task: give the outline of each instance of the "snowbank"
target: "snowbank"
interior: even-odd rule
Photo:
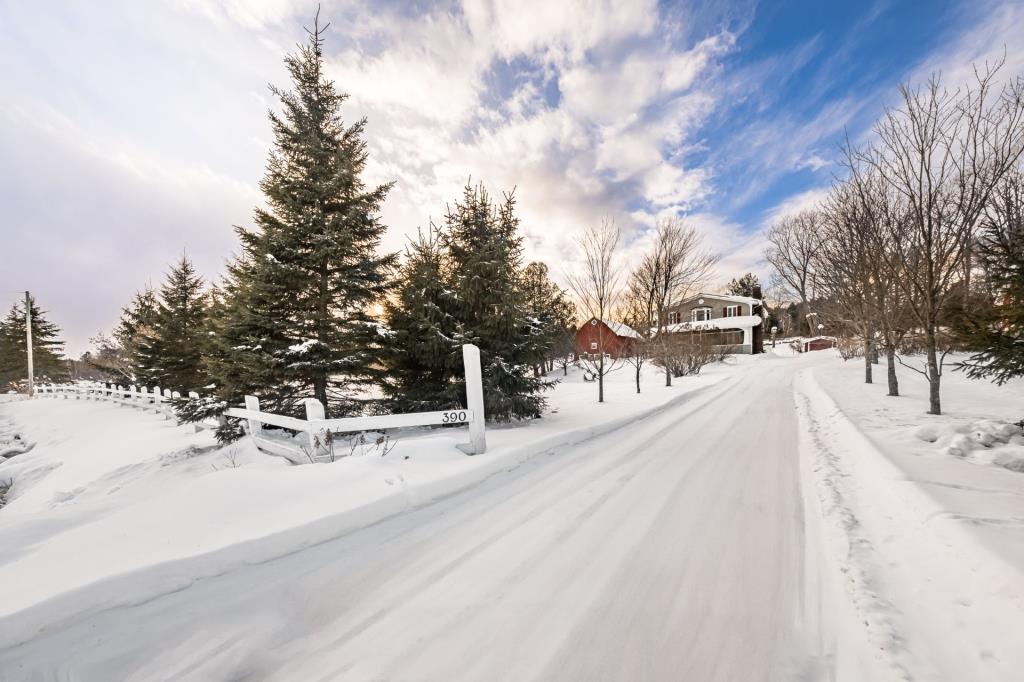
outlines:
[[[1021,387],[1007,387],[995,403],[991,385],[958,386],[955,378],[947,383],[949,415],[929,419],[923,413],[927,403],[910,377],[906,377],[907,398],[885,398],[885,386],[858,384],[862,367],[829,360],[799,374],[794,386],[802,430],[801,452],[811,471],[823,515],[833,574],[845,578],[840,586],[874,648],[874,664],[886,673],[876,676],[906,679],[1017,679],[1024,666],[1024,650],[1020,646],[1020,625],[1024,620],[1024,572],[1014,550],[995,552],[996,543],[1020,534],[1019,524],[1001,523],[998,516],[1024,518],[1024,476],[952,457],[934,446],[951,423],[973,417],[1011,399]],[[983,530],[998,529],[988,536]]]
[[[983,419],[964,423],[926,424],[917,428],[913,433],[918,439],[928,443],[933,443],[947,454],[958,457],[971,459],[980,463],[990,463],[1010,470],[1024,473],[1024,431],[1019,424],[1000,420]]]
[[[394,450],[385,457],[347,457],[332,463],[290,466],[282,459],[259,453],[247,440],[220,450],[214,447],[211,436],[128,408],[85,401],[37,400],[2,406],[3,414],[38,444],[32,451],[0,464],[0,478],[15,478],[9,504],[0,514],[0,618],[88,586],[72,612],[33,610],[35,620],[15,618],[19,631],[7,635],[22,641],[54,621],[107,606],[145,599],[154,591],[178,589],[203,576],[219,574],[239,564],[264,561],[325,540],[465,488],[536,455],[606,433],[682,400],[700,399],[701,390],[738,375],[737,370],[752,359],[745,357],[707,368],[700,376],[676,380],[670,389],[656,370],[645,371],[642,395],[635,394],[632,373],[624,370],[609,376],[605,404],[596,404],[596,387],[574,372],[552,392],[550,414],[529,424],[488,429],[488,453],[475,457],[464,456],[454,445],[467,439],[463,428],[401,434]],[[117,577],[160,564],[169,566],[161,585],[137,585]]]
[[[1015,380],[1001,386],[985,381],[972,380],[947,368],[942,379],[943,415],[927,415],[927,384],[919,374],[898,365],[901,397],[886,397],[885,364],[877,365],[874,385],[863,384],[863,360],[846,362],[830,361],[815,368],[815,379],[848,417],[891,462],[938,503],[945,513],[992,550],[1024,571],[1024,476],[1019,470],[1022,441],[1015,423],[1024,416],[1024,380]]]

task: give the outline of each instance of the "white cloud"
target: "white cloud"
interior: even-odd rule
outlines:
[[[463,10],[473,35],[477,40],[492,44],[498,56],[505,58],[541,53],[546,59],[565,62],[580,62],[589,51],[600,50],[625,38],[648,35],[659,21],[656,0],[640,0],[628,4],[611,0],[584,0],[580,2],[551,2],[547,0],[465,0]]]
[[[765,229],[783,218],[806,210],[810,210],[820,207],[830,192],[830,186],[822,186],[803,191],[788,197],[765,212],[761,227]]]
[[[1024,41],[1021,36],[1024,25],[1024,4],[1010,0],[979,0],[961,7],[960,14],[950,27],[950,39],[941,50],[929,55],[910,71],[909,80],[915,83],[924,82],[932,73],[940,73],[946,86],[953,88],[972,82],[974,78],[974,66],[984,67],[985,63],[994,64],[1005,57],[1006,62],[1001,74],[1003,79],[1024,74]],[[967,31],[961,30],[964,25],[972,26]]]
[[[279,24],[300,11],[311,16],[315,11],[316,3],[311,0],[296,2],[292,0],[176,0],[176,4],[183,9],[195,12],[218,23],[234,22],[246,28],[259,30],[271,25]]]
[[[368,182],[398,182],[383,207],[388,249],[401,250],[406,236],[442,214],[470,176],[496,193],[516,186],[528,257],[548,260],[556,273],[576,256],[572,241],[584,228],[612,215],[623,229],[630,258],[647,244],[647,232],[657,215],[685,214],[723,255],[720,273],[725,280],[752,268],[759,272],[764,226],[783,213],[819,198],[813,191],[790,197],[744,226],[724,216],[763,193],[779,176],[803,169],[824,175],[832,152],[829,141],[843,126],[862,120],[883,97],[878,92],[827,99],[813,114],[767,114],[775,84],[805,66],[823,47],[812,39],[781,55],[726,68],[726,57],[744,48],[738,38],[748,20],[700,22],[717,13],[707,8],[672,7],[650,0],[640,2],[508,0],[370,4],[353,0],[326,0],[320,17],[333,25],[325,37],[329,73],[351,97],[342,114],[349,121],[367,115]],[[34,273],[68,265],[90,276],[47,293],[77,342],[111,320],[129,291],[162,274],[164,265],[186,246],[212,275],[235,244],[229,225],[249,223],[270,135],[264,111],[275,104],[264,84],[288,85],[280,58],[303,38],[317,5],[316,0],[177,0],[169,6],[114,0],[105,13],[71,3],[55,14],[25,3],[11,5],[1,49],[6,86],[0,116],[6,125],[0,171],[19,182],[5,184],[4,204],[23,210],[11,249],[35,255],[32,267],[0,273],[17,290]],[[965,30],[955,26],[941,52],[921,61],[915,72],[943,69],[952,82],[962,77],[964,64],[1009,49],[1007,72],[1022,72],[1024,47],[1013,32],[1023,19],[1021,5],[990,1],[976,17],[963,10]],[[750,104],[751,118],[734,122],[723,145],[706,140],[701,129],[740,102]],[[43,22],[52,36],[46,56],[24,48]],[[69,247],[54,254],[37,234],[53,234]],[[46,186],[61,200],[26,203]],[[107,278],[97,274],[126,258]],[[34,186],[25,168],[45,179]]]

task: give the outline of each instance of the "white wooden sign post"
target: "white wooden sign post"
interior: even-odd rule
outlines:
[[[469,425],[470,442],[457,446],[464,452],[471,455],[480,454],[486,452],[485,423],[485,417],[483,396],[482,377],[479,348],[471,344],[465,344],[462,348],[463,352],[465,379],[467,398],[467,409],[473,412],[473,418]]]

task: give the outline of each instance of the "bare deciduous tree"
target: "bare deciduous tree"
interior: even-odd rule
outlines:
[[[652,338],[650,349],[655,360],[665,368],[666,386],[670,386],[673,374],[665,361],[671,348],[665,329],[668,323],[669,308],[710,280],[720,256],[703,247],[703,236],[679,217],[669,217],[658,220],[655,230],[655,243],[652,251],[645,256],[631,278],[631,289],[637,289],[636,297],[643,301],[651,320],[650,327],[645,335]]]
[[[767,234],[769,245],[766,251],[766,260],[774,269],[778,279],[799,302],[801,317],[808,322],[810,336],[814,334],[814,330],[810,328],[811,322],[808,318],[809,301],[813,291],[815,258],[821,246],[820,232],[822,219],[819,213],[813,210],[806,210],[783,218],[770,228]]]
[[[625,359],[634,368],[636,392],[641,394],[641,376],[643,367],[651,357],[652,346],[651,327],[654,311],[653,300],[650,288],[643,285],[645,278],[642,274],[644,263],[632,273],[624,293],[622,304],[617,316],[625,324],[635,331],[639,336],[632,344]]]
[[[580,304],[579,308],[586,316],[603,322],[619,302],[622,270],[617,254],[620,241],[619,231],[612,219],[606,217],[600,225],[589,228],[577,241],[584,257],[580,271],[567,273],[567,279]],[[589,363],[598,382],[598,402],[604,402],[604,376],[621,366],[621,359],[614,357],[606,358],[608,338],[603,324],[598,324],[597,352]]]
[[[822,226],[822,238],[815,260],[818,282],[826,303],[822,311],[830,320],[834,326],[845,327],[854,332],[863,344],[865,363],[865,383],[872,383],[871,347],[874,335],[872,293],[872,245],[871,224],[851,183],[840,183],[834,187],[821,208]]]
[[[895,280],[907,299],[914,321],[923,334],[926,358],[925,375],[929,383],[930,414],[941,414],[940,385],[942,367],[939,356],[939,334],[943,316],[957,285],[968,276],[971,245],[975,226],[996,185],[1016,165],[1024,150],[1024,81],[1018,76],[999,88],[995,81],[1002,62],[975,72],[975,82],[953,92],[944,87],[939,76],[933,76],[923,88],[900,87],[901,107],[889,110],[875,128],[879,144],[856,153],[859,160],[876,170],[887,185],[900,195],[908,207],[908,227],[893,243],[902,272]]]
[[[865,295],[866,310],[881,338],[881,343],[886,355],[888,396],[899,396],[898,378],[896,372],[897,353],[913,323],[906,294],[899,282],[908,276],[907,266],[897,245],[905,239],[909,223],[908,204],[881,177],[877,170],[860,163],[848,142],[844,150],[848,174],[847,187],[849,200],[858,202],[867,250],[866,267],[868,271]]]

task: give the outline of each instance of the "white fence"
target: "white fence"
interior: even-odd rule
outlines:
[[[73,384],[42,384],[34,387],[34,397],[44,397],[104,400],[160,413],[169,419],[175,416],[170,403],[170,399],[180,397],[179,393],[157,387],[152,388],[131,386],[109,386],[95,382],[81,382]]]
[[[230,408],[224,411],[225,416],[246,420],[246,428],[258,447],[267,452],[285,457],[293,461],[309,461],[317,456],[318,450],[326,449],[327,433],[352,433],[422,426],[450,424],[467,424],[469,428],[469,442],[457,446],[468,454],[481,454],[486,451],[485,420],[479,350],[475,345],[467,344],[462,346],[467,394],[467,408],[442,411],[333,419],[326,419],[323,403],[315,399],[305,399],[306,418],[302,419],[260,411],[258,398],[246,395],[244,408]],[[271,425],[305,434],[305,443],[298,446],[268,437],[263,430],[263,425]]]
[[[479,350],[475,345],[467,344],[462,346],[467,396],[467,408],[441,411],[334,419],[326,419],[324,405],[315,399],[305,399],[306,418],[302,419],[260,411],[259,400],[253,396],[245,396],[245,408],[228,408],[223,415],[245,420],[247,430],[258,447],[268,453],[285,457],[298,464],[316,458],[318,450],[326,448],[327,433],[352,433],[422,426],[452,424],[468,424],[469,442],[457,446],[468,454],[481,454],[486,451],[485,418]],[[76,384],[40,385],[35,388],[35,396],[45,397],[105,400],[160,413],[171,419],[175,416],[169,400],[180,397],[179,393],[158,388],[110,386],[98,383],[81,382]],[[263,430],[265,424],[304,433],[306,442],[300,445],[270,437]],[[212,428],[216,424],[196,424],[197,428]],[[190,397],[199,397],[197,393],[191,392]]]

